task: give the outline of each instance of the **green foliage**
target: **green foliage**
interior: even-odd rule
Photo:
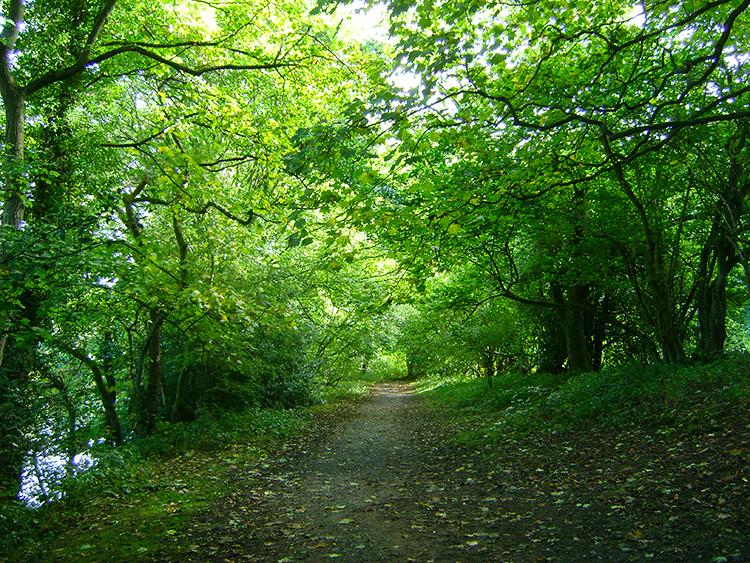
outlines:
[[[11,121],[11,107],[24,110],[23,134],[11,142],[19,157],[3,161],[4,182],[2,201],[23,195],[25,228],[3,228],[0,237],[0,334],[34,360],[19,362],[16,387],[6,385],[0,409],[7,409],[1,459],[26,456],[23,435],[37,435],[33,449],[40,455],[74,454],[103,437],[102,410],[139,434],[154,430],[153,444],[144,448],[159,452],[203,447],[205,439],[223,445],[224,416],[264,407],[289,409],[314,402],[315,378],[338,377],[374,349],[356,300],[363,295],[362,281],[340,283],[336,302],[350,314],[337,319],[320,314],[331,302],[319,285],[356,259],[347,232],[335,233],[335,252],[318,248],[311,254],[284,250],[290,220],[315,223],[321,213],[296,200],[301,184],[286,173],[284,160],[296,131],[330,117],[359,95],[370,65],[380,65],[377,51],[344,45],[331,18],[310,16],[307,4],[293,0],[272,5],[250,0],[233,0],[218,7],[191,1],[151,4],[136,0],[117,1],[111,13],[84,1],[41,1],[28,4],[11,64],[4,58],[3,88],[7,126]],[[273,437],[278,425],[270,418],[259,421]],[[15,359],[11,346],[5,346],[4,369]],[[317,245],[317,231],[304,238],[307,250]],[[15,459],[6,483],[19,475]],[[11,193],[20,182],[26,188]]]
[[[306,360],[301,338],[298,333],[290,332],[263,335],[253,342],[253,347],[247,355],[248,371],[256,382],[257,388],[256,394],[258,407],[285,409],[309,405],[312,401],[312,380],[314,373],[312,367]]]
[[[383,351],[370,362],[365,373],[360,377],[366,381],[383,381],[403,379],[407,378],[407,373],[406,360],[403,352],[395,352],[387,353]]]
[[[410,376],[439,375],[445,377],[472,373],[485,375],[491,380],[494,375],[506,371],[529,371],[534,364],[533,350],[535,343],[531,335],[533,320],[511,302],[500,299],[486,283],[486,279],[473,268],[467,267],[459,271],[434,276],[426,285],[426,294],[407,305],[402,305],[394,309],[394,346],[402,356]]]
[[[344,398],[360,397],[369,393],[372,385],[383,382],[406,379],[407,375],[406,363],[403,354],[390,352],[382,348],[378,354],[358,370],[330,385],[325,385],[319,392],[323,403],[337,402]]]
[[[568,377],[543,373],[527,374],[506,374],[497,378],[494,388],[490,389],[481,381],[458,378],[444,380],[433,378],[420,383],[421,388],[438,411],[449,411],[447,417],[465,428],[464,437],[469,440],[487,440],[517,434],[521,435],[558,431],[586,432],[588,428],[617,427],[681,426],[688,429],[717,424],[723,413],[745,408],[750,403],[748,359],[746,353],[725,357],[709,364],[679,365],[631,365]]]
[[[215,452],[236,444],[246,444],[261,448],[274,443],[297,432],[304,424],[305,416],[303,412],[285,409],[249,408],[242,411],[223,410],[215,407],[200,410],[195,421],[176,425],[161,423],[155,433],[135,441],[132,447],[137,458],[173,458],[191,451],[202,452]],[[104,458],[105,471],[116,469],[118,464],[113,465],[107,460],[121,457],[118,453]]]
[[[28,543],[34,536],[38,520],[38,516],[34,510],[19,502],[11,502],[11,503],[0,505],[0,554],[9,552]]]
[[[120,0],[109,14],[83,0],[34,0],[1,76],[7,131],[21,108],[27,116],[2,165],[4,211],[17,199],[26,207],[24,228],[6,213],[0,235],[0,338],[8,337],[2,368],[0,460],[16,462],[27,452],[72,456],[103,436],[102,412],[127,419],[147,457],[221,446],[237,440],[236,427],[251,436],[284,434],[295,415],[281,411],[313,404],[319,392],[364,393],[367,383],[397,377],[484,375],[485,380],[443,396],[477,415],[501,412],[487,432],[588,424],[630,424],[644,408],[661,417],[669,401],[688,401],[684,390],[719,384],[726,400],[747,400],[718,363],[706,371],[635,364],[721,353],[727,308],[737,336],[747,323],[741,314],[750,280],[744,200],[750,190],[746,70],[737,56],[748,51],[747,8],[720,1],[707,5],[644,2],[640,19],[625,1],[506,4],[387,1],[394,45],[348,43],[337,21],[296,0],[268,4],[254,0],[151,2]],[[415,89],[397,87],[405,72],[421,81]],[[729,341],[737,350],[746,348],[742,334]],[[90,34],[101,15],[101,35]],[[605,367],[601,374],[570,374]]]
[[[299,333],[285,328],[259,327],[252,333],[233,339],[228,338],[232,332],[226,332],[226,339],[212,346],[202,343],[192,346],[186,346],[184,334],[170,332],[165,338],[166,361],[164,368],[165,387],[169,397],[180,402],[180,414],[174,422],[187,422],[195,419],[200,411],[222,410],[240,412],[250,408],[294,408],[307,405],[313,400],[314,387],[313,383],[314,367],[309,361],[306,348]]]
[[[436,11],[433,2],[387,2],[398,70],[419,77],[420,86],[410,89],[385,86],[351,109],[349,122],[335,121],[301,132],[299,155],[308,154],[307,170],[297,163],[295,171],[336,184],[336,200],[346,207],[353,223],[374,234],[409,274],[416,290],[425,292],[434,273],[475,269],[482,275],[465,280],[467,292],[480,288],[524,305],[530,317],[545,308],[561,318],[536,329],[533,339],[557,331],[568,348],[550,362],[574,371],[623,362],[637,354],[642,361],[682,361],[695,350],[722,346],[705,340],[723,329],[695,316],[725,305],[719,291],[711,304],[705,285],[721,283],[718,262],[732,269],[743,250],[740,200],[747,189],[746,69],[734,63],[734,54],[747,48],[747,6],[722,2],[699,8],[695,5],[667,8],[661,3],[639,3],[640,15],[623,2],[529,3],[512,6],[459,2]],[[725,30],[719,42],[709,39],[717,28]],[[705,332],[691,342],[694,327]],[[373,147],[379,147],[380,159],[372,158]]]

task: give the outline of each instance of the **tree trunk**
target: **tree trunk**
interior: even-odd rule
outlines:
[[[741,242],[747,210],[745,201],[750,184],[747,180],[745,158],[739,158],[740,153],[745,150],[750,124],[746,119],[737,123],[737,134],[727,141],[726,149],[730,156],[729,166],[726,178],[717,196],[716,210],[709,238],[704,247],[699,268],[699,283],[696,300],[698,310],[699,332],[699,340],[696,353],[699,357],[709,358],[723,352],[726,335],[726,314],[727,304],[726,290],[727,280],[731,271],[738,263],[742,263],[745,276],[746,286],[750,281],[747,255]]]
[[[408,381],[412,381],[416,379],[417,377],[416,369],[416,365],[415,362],[407,360],[406,364],[407,370],[407,372],[406,377]]]
[[[195,419],[194,411],[188,403],[187,398],[187,390],[188,384],[186,380],[190,377],[190,367],[186,367],[181,370],[178,379],[173,403],[170,416],[170,421],[174,423],[187,422]]]
[[[593,319],[590,319],[591,345],[591,360],[592,366],[595,371],[601,370],[603,365],[604,345],[607,323],[609,319],[610,309],[610,298],[606,293],[600,301],[601,309],[596,311]]]
[[[103,386],[106,392],[106,397],[102,397],[102,402],[105,413],[105,423],[108,434],[107,439],[111,441],[115,446],[123,445],[124,439],[122,428],[116,407],[117,393],[117,385],[115,377],[115,367],[114,363],[116,346],[112,332],[107,332],[104,336],[101,353],[102,353],[102,364],[101,371],[104,377]]]
[[[162,332],[162,327],[163,321],[158,311],[151,311],[151,323],[157,326],[149,345],[149,361],[148,378],[146,388],[147,407],[152,429],[158,416],[159,402],[159,394],[162,383],[162,359],[161,354]]]
[[[661,300],[657,297],[654,303],[657,315],[657,334],[662,354],[662,360],[667,363],[678,363],[683,362],[686,358],[684,347],[684,338],[681,330],[677,325],[675,314],[671,306],[671,300],[665,299]]]
[[[164,315],[157,309],[152,309],[150,315],[149,330],[141,354],[136,372],[136,378],[132,402],[135,419],[135,432],[137,436],[145,436],[154,432],[159,414],[159,391],[162,384],[162,371],[161,352],[162,330]],[[146,376],[143,382],[144,371]]]
[[[631,281],[637,301],[645,319],[656,332],[662,352],[662,359],[669,363],[681,362],[685,359],[683,325],[686,320],[678,314],[679,308],[673,285],[677,262],[676,257],[679,253],[679,234],[672,245],[673,259],[668,261],[668,249],[664,241],[665,232],[657,219],[658,215],[652,218],[651,206],[655,200],[645,202],[640,199],[626,175],[624,166],[613,152],[606,134],[601,137],[606,155],[612,159],[614,172],[621,189],[633,206],[640,221],[640,228],[643,234],[643,257],[646,274],[645,286],[632,257],[624,247],[620,245],[620,250],[627,264],[628,276]],[[678,231],[680,235],[689,209],[689,189],[685,196],[679,223]],[[656,184],[667,181],[659,175],[651,181]]]
[[[24,205],[22,197],[24,177],[23,171],[24,153],[24,143],[25,99],[22,91],[12,75],[8,48],[3,46],[0,51],[5,59],[0,67],[0,90],[5,112],[5,140],[3,181],[7,191],[7,197],[3,204],[2,216],[0,220],[0,228],[7,228],[20,229],[23,223]],[[0,367],[4,357],[5,347],[8,342],[8,335],[3,333],[0,337]],[[6,249],[0,247],[0,258],[6,258]]]
[[[726,317],[727,301],[726,292],[727,280],[730,272],[739,261],[739,257],[728,238],[719,224],[715,221],[714,228],[701,258],[699,287],[697,292],[698,322],[699,338],[696,353],[700,358],[709,358],[723,352],[726,335]]]
[[[537,368],[539,371],[554,374],[558,374],[563,371],[567,358],[567,345],[563,330],[562,332],[558,313],[546,308],[543,311],[543,317],[544,335],[541,343]]]
[[[195,420],[195,400],[189,396],[195,374],[196,365],[192,360],[198,347],[196,341],[191,341],[188,345],[186,349],[185,357],[191,359],[188,365],[183,368],[179,375],[175,391],[170,417],[170,421],[174,423],[187,422]]]
[[[111,370],[111,365],[105,357],[103,365],[105,375],[101,367],[82,350],[74,348],[59,340],[52,340],[56,347],[76,358],[89,368],[92,373],[104,411],[105,424],[107,431],[107,439],[112,441],[118,446],[123,444],[123,434],[116,407],[116,392],[113,376],[106,370]],[[108,335],[104,338],[108,338],[112,335]]]
[[[25,100],[21,91],[14,83],[0,87],[5,108],[6,129],[5,142],[6,146],[5,155],[5,164],[6,168],[4,180],[8,188],[8,197],[3,203],[2,227],[20,228],[23,222],[24,212],[24,202],[23,198],[24,188],[29,186],[24,173],[24,136]]]
[[[78,421],[78,414],[77,409],[70,395],[68,387],[63,379],[55,374],[51,373],[47,369],[43,369],[44,376],[50,383],[53,388],[57,390],[60,396],[60,400],[68,416],[68,432],[65,440],[67,457],[66,462],[66,473],[67,477],[71,477],[75,475],[75,458],[79,451],[79,440],[77,435]]]
[[[495,374],[495,354],[494,350],[490,348],[487,348],[482,351],[481,358],[482,366],[490,389],[493,385],[493,378]]]
[[[22,229],[24,216],[24,195],[28,187],[24,161],[25,145],[24,134],[26,101],[24,92],[17,82],[12,70],[15,44],[20,32],[24,11],[24,2],[15,0],[9,3],[5,25],[0,35],[0,90],[5,116],[5,143],[3,157],[3,181],[7,195],[3,204],[0,228]],[[24,429],[32,418],[28,408],[27,388],[30,363],[29,350],[18,346],[11,335],[4,333],[0,336],[0,401],[0,493],[0,505],[15,500],[20,490],[23,464],[27,451]],[[7,249],[0,247],[0,259],[7,258]],[[25,310],[24,316],[29,317],[31,313]],[[15,319],[5,317],[11,322]]]
[[[567,357],[567,369],[572,372],[584,372],[593,370],[586,329],[587,323],[587,300],[589,293],[589,284],[572,284],[565,293],[559,284],[551,283],[550,290],[552,299],[555,304],[561,328],[565,338]]]

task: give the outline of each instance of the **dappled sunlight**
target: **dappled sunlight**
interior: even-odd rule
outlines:
[[[398,383],[390,382],[388,383],[380,383],[376,384],[371,387],[372,392],[378,394],[382,395],[405,396],[411,395],[415,393],[414,385],[410,383]]]
[[[389,0],[318,0],[7,0],[1,4],[0,69],[5,147],[0,172],[0,549],[16,550],[8,561],[100,563],[252,561],[578,561],[583,553],[610,563],[747,560],[748,517],[750,216],[750,2]]]

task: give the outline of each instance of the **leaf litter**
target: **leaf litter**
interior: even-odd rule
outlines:
[[[451,438],[460,433],[447,428],[406,384],[376,385],[367,400],[317,420],[309,429],[263,461],[243,464],[240,459],[223,476],[222,493],[181,526],[163,527],[161,546],[130,556],[129,562],[217,562],[412,561],[440,563],[502,561],[506,563],[603,561],[612,563],[637,561],[688,562],[750,561],[750,416],[745,408],[701,428],[600,430],[502,438],[494,442],[469,445]],[[99,561],[121,561],[112,555]]]

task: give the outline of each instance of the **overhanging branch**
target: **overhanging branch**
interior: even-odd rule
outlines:
[[[266,63],[242,64],[231,64],[209,65],[195,68],[175,61],[137,45],[127,45],[106,52],[85,62],[79,59],[75,64],[59,70],[51,71],[32,81],[23,90],[26,96],[30,95],[54,83],[69,79],[81,73],[88,67],[99,64],[126,53],[134,53],[188,75],[199,77],[205,74],[221,71],[231,71],[276,70],[297,67],[302,61],[284,62],[277,61]]]

